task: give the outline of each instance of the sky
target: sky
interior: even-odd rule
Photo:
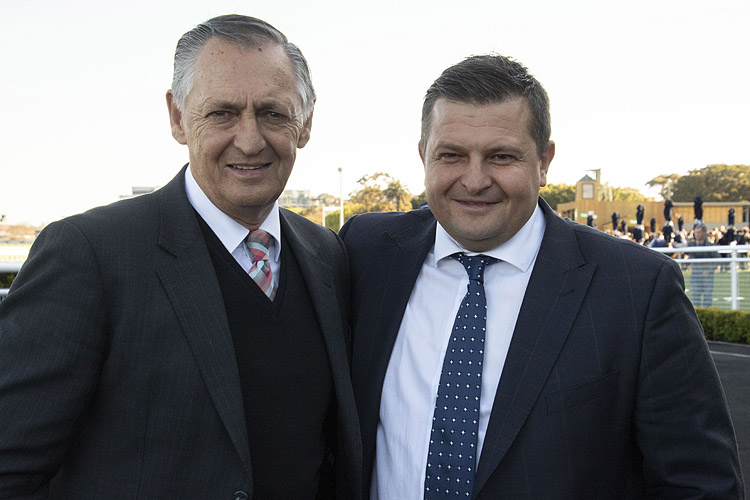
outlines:
[[[473,1],[411,0],[368,2],[321,0],[260,1],[132,0],[125,2],[74,0],[0,1],[0,69],[0,92],[3,102],[0,124],[0,211],[9,223],[42,224],[116,200],[136,186],[162,186],[187,162],[188,151],[171,137],[164,92],[170,87],[174,48],[181,35],[202,21],[220,14],[237,13],[260,17],[278,28],[300,47],[309,62],[317,95],[311,141],[300,152],[287,188],[339,195],[341,167],[344,196],[356,190],[361,176],[384,171],[403,182],[415,195],[423,191],[423,171],[417,149],[422,99],[427,88],[444,69],[470,55],[494,52],[512,57],[526,65],[550,94],[556,156],[549,171],[548,182],[573,184],[592,169],[601,169],[602,180],[614,186],[632,187],[651,195],[645,183],[660,174],[685,173],[712,164],[750,164],[750,72],[747,27],[750,22],[750,0],[631,0],[627,2],[576,0]]]

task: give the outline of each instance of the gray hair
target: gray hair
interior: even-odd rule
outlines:
[[[304,122],[310,117],[315,102],[315,92],[312,84],[309,66],[299,48],[288,40],[284,34],[266,22],[256,18],[240,15],[222,15],[200,24],[183,35],[178,42],[174,59],[174,69],[172,91],[178,109],[182,110],[187,96],[193,86],[195,64],[202,49],[211,38],[219,38],[247,48],[268,44],[276,44],[281,46],[291,61],[295,75],[297,89],[302,101]]]
[[[547,150],[551,134],[551,122],[548,96],[544,88],[528,71],[526,67],[510,58],[500,55],[492,54],[488,55],[471,56],[445,70],[428,89],[425,96],[422,111],[422,125],[419,146],[424,152],[431,125],[431,116],[436,101],[441,98],[453,101],[483,105],[498,103],[517,97],[523,97],[529,104],[531,115],[530,132],[536,144],[540,158]]]

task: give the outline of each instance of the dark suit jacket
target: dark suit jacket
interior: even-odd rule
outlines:
[[[547,225],[543,240],[525,295],[495,398],[478,467],[473,499],[547,499],[744,498],[735,438],[725,398],[693,308],[683,292],[683,278],[676,263],[656,252],[560,218],[540,199]],[[352,275],[352,318],[354,331],[353,380],[363,436],[365,495],[369,495],[382,386],[394,342],[406,305],[423,262],[434,241],[436,222],[428,208],[404,214],[373,214],[353,217],[341,232],[349,252]]]
[[[237,364],[219,284],[195,214],[185,195],[184,169],[167,186],[153,194],[123,201],[51,224],[39,236],[0,308],[0,499],[132,499],[232,499],[239,490],[252,499],[252,470]],[[361,446],[350,380],[346,315],[349,300],[345,250],[335,234],[288,211],[281,210],[282,237],[296,257],[309,290],[330,359],[337,404],[337,499],[359,498],[361,487]]]

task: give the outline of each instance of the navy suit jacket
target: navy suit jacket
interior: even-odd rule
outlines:
[[[219,283],[199,223],[185,193],[184,170],[158,192],[89,211],[49,225],[39,236],[5,300],[0,303],[0,499],[215,499],[252,498],[253,475],[237,362]],[[347,312],[349,299],[345,249],[334,233],[283,209],[280,215],[284,243],[293,252],[308,288],[328,353],[335,391],[337,422],[335,460],[338,500],[360,498],[361,447],[349,369]]]
[[[527,287],[493,405],[475,480],[474,499],[598,499],[685,498],[744,499],[736,441],[725,398],[696,314],[685,294],[682,274],[674,261],[656,252],[560,218],[540,199],[546,222],[544,238]],[[435,239],[436,221],[428,208],[402,214],[368,214],[351,218],[341,232],[349,253],[352,282],[353,380],[363,439],[365,497],[369,497],[382,386],[394,342],[416,278]]]

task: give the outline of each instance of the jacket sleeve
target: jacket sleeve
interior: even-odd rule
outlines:
[[[674,261],[663,261],[650,298],[645,322],[637,400],[634,417],[637,443],[642,453],[648,498],[669,499],[744,499],[743,487],[736,440],[726,400],[699,321],[684,292],[682,275]]]
[[[70,222],[62,221],[48,226],[38,237],[26,262],[12,285],[8,297],[0,303],[0,430],[0,499],[47,499],[49,481],[57,472],[96,385],[103,356],[106,318],[100,273],[90,245],[78,228]]]

